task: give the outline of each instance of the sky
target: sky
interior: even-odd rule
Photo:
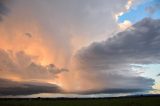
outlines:
[[[129,95],[142,94],[160,94],[160,37],[160,0],[66,0],[0,0],[0,75],[0,97],[80,97],[108,97]]]

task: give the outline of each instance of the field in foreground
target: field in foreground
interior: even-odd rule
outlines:
[[[78,99],[61,98],[55,99],[44,99],[40,98],[34,99],[0,99],[0,106],[160,106],[160,97],[123,97],[119,98],[103,98],[93,99],[95,98],[80,99],[76,98]]]

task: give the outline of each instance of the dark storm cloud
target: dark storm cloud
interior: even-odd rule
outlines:
[[[55,93],[62,92],[62,89],[58,86],[54,84],[43,83],[31,82],[18,82],[5,79],[0,79],[0,96],[9,95],[27,95],[41,93]]]
[[[130,89],[125,89],[125,88],[120,89],[120,88],[102,89],[102,90],[89,90],[89,91],[79,92],[79,94],[102,94],[103,93],[103,94],[114,94],[114,93],[135,93],[135,92],[144,92],[145,90],[144,89],[140,89],[138,88],[138,89],[132,89],[131,87]],[[150,89],[149,89],[150,90]],[[147,90],[146,90],[147,91]]]
[[[10,0],[0,0],[0,22],[2,19],[2,17],[6,15],[9,11],[8,6],[7,8],[6,3]]]
[[[128,75],[129,76],[121,75],[116,75],[116,73],[111,75],[111,74],[109,75],[103,74],[100,72],[96,74],[99,74],[98,78],[99,80],[100,78],[99,83],[103,82],[103,85],[107,85],[107,86],[101,89],[90,89],[85,91],[79,92],[77,93],[82,94],[92,94],[105,93],[109,94],[116,93],[129,93],[142,92],[146,92],[150,90],[152,90],[152,85],[154,85],[154,80],[152,79],[148,79],[143,77],[133,76],[135,77]],[[101,78],[99,77],[103,77],[103,79]],[[95,84],[97,83],[95,82],[94,82]],[[97,79],[97,76],[96,77]]]
[[[0,76],[1,79],[4,76],[15,75],[20,77],[21,78],[32,80],[53,79],[57,76],[55,75],[57,75],[62,72],[66,72],[69,70],[61,68],[63,69],[58,68],[52,64],[46,65],[46,66],[39,64],[35,62],[34,63],[35,57],[33,56],[27,55],[24,51],[20,51],[15,53],[12,52],[14,51],[6,51],[2,49],[0,49],[0,72],[2,76]]]
[[[132,64],[155,64],[153,63],[159,64],[160,62],[160,30],[159,32],[160,26],[160,20],[155,20],[147,18],[137,23],[127,30],[123,32],[119,33],[115,36],[107,40],[102,42],[94,43],[87,47],[82,49],[77,53],[76,57],[79,64],[79,68],[85,70],[89,70],[89,76],[93,79],[95,78],[99,81],[96,83],[102,83],[102,87],[110,89],[111,86],[111,88],[121,88],[121,87],[130,89],[132,88],[137,89],[141,89],[145,90],[151,89],[153,84],[154,84],[154,80],[152,79],[148,79],[144,77],[140,77],[137,73],[132,70],[133,67]]]
[[[157,76],[159,77],[160,76],[160,72]]]
[[[159,32],[160,24],[160,20],[155,20],[147,18],[136,24],[129,29],[123,32],[119,33],[115,36],[107,40],[107,41],[96,43],[91,44],[90,46],[79,51],[78,56],[79,59],[83,61],[88,65],[86,66],[92,66],[89,68],[98,69],[99,67],[102,69],[109,68],[113,68],[114,66],[114,64],[128,64],[126,63],[135,64],[144,64],[159,63],[160,49],[159,51],[160,45],[160,30]]]

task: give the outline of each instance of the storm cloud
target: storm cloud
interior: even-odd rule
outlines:
[[[22,95],[27,95],[41,93],[55,93],[62,92],[62,89],[58,86],[54,84],[45,83],[29,82],[19,82],[6,79],[0,79],[0,96],[10,95],[11,97],[11,95],[15,96]]]
[[[99,0],[101,1],[93,0],[37,0],[32,1],[28,0],[13,0],[13,3],[8,8],[6,0],[2,0],[0,3],[0,18],[6,19],[0,24],[0,67],[0,78],[8,80],[6,83],[11,82],[15,84],[8,84],[11,88],[16,89],[13,85],[18,83],[18,88],[21,93],[10,91],[9,87],[5,89],[9,92],[8,94],[22,94],[25,92],[25,88],[21,89],[25,84],[32,94],[31,88],[36,89],[36,87],[43,89],[45,89],[39,85],[29,84],[27,83],[34,81],[37,83],[53,83],[63,87],[67,92],[84,93],[123,93],[147,91],[152,90],[152,86],[154,85],[154,80],[150,78],[141,76],[140,74],[141,68],[135,70],[138,64],[152,64],[154,63],[159,64],[159,39],[160,41],[159,32],[159,20],[145,19],[132,26],[128,29],[115,35],[110,33],[119,32],[120,28],[119,24],[132,25],[131,20],[125,20],[120,24],[118,19],[135,5],[142,0]],[[100,42],[93,42],[102,40],[107,38],[107,40]],[[37,90],[36,93],[43,92],[43,90]],[[50,88],[47,87],[48,91],[45,92],[50,92]],[[9,17],[4,18],[6,14]],[[6,81],[0,80],[1,83]],[[3,88],[1,92],[5,91]],[[83,46],[90,45],[87,47]]]
[[[109,89],[140,89],[145,91],[146,90],[151,90],[153,85],[154,85],[154,80],[149,78],[142,77],[141,75],[137,72],[141,70],[135,71],[134,69],[136,66],[136,64],[159,64],[160,62],[160,30],[159,32],[160,26],[160,20],[156,20],[148,18],[145,18],[128,29],[115,35],[114,37],[108,39],[108,40],[101,42],[96,42],[87,47],[85,47],[78,52],[75,57],[76,57],[78,65],[77,66],[83,75],[82,76],[90,80],[90,83],[98,83],[101,89],[98,91]]]
[[[72,70],[71,63],[73,55],[80,48],[85,45],[87,45],[94,41],[110,37],[105,35],[109,33],[112,33],[119,28],[118,24],[115,18],[115,14],[116,14],[127,9],[125,7],[129,0],[119,0],[121,1],[113,0],[108,1],[104,0],[96,1],[98,0],[44,0],[36,0],[32,1],[28,0],[13,0],[11,5],[8,6],[10,11],[7,17],[0,25],[0,48],[2,48],[0,51],[0,74],[2,75],[0,78],[5,78],[7,79],[29,81],[55,82],[62,86],[66,89],[72,91],[72,87],[70,87],[75,80],[73,78],[72,72],[75,72],[77,70]],[[70,72],[66,73],[69,68]]]

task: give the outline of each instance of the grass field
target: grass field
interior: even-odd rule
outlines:
[[[160,97],[123,97],[121,98],[108,98],[88,99],[90,98],[84,99],[69,99],[65,98],[57,99],[44,99],[40,98],[34,99],[0,99],[0,106],[160,106]]]

